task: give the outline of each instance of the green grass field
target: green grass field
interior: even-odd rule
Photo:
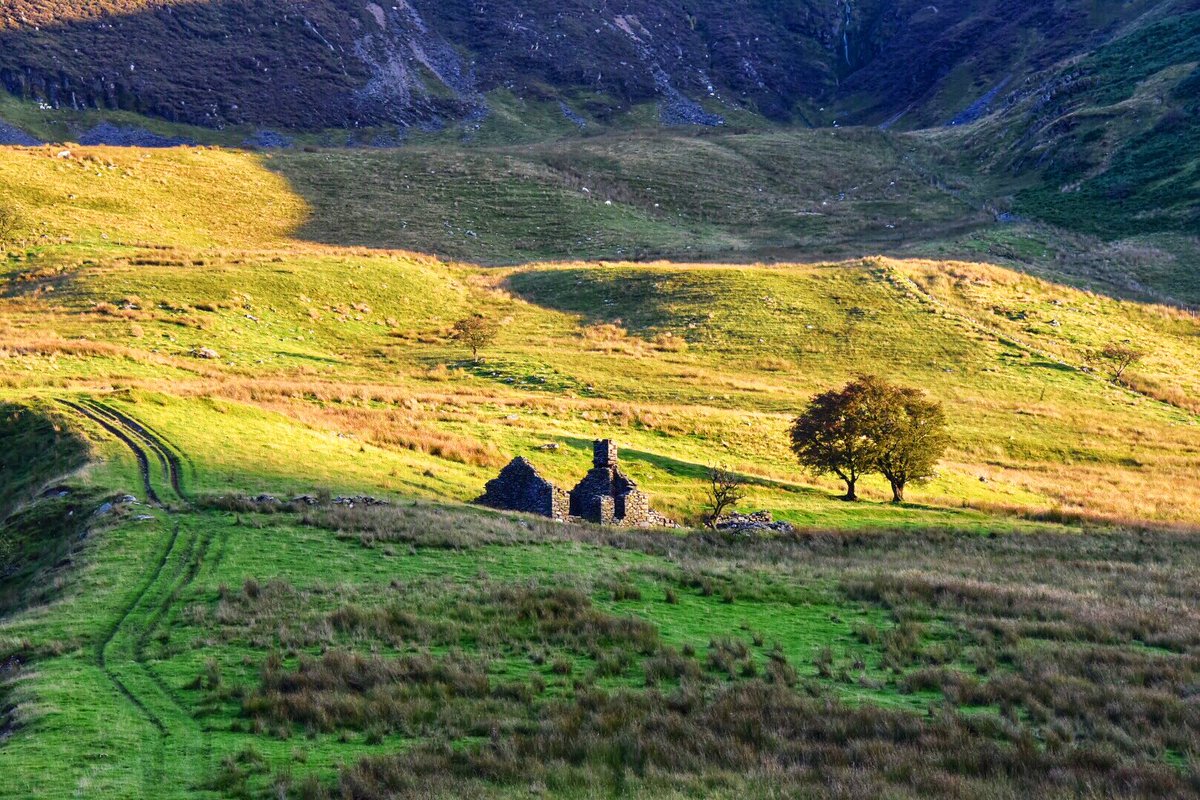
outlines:
[[[570,145],[261,155],[223,150],[0,149],[0,194],[25,220],[0,276],[0,510],[11,511],[0,551],[0,795],[7,797],[772,796],[1184,797],[1197,790],[1200,720],[1189,693],[1197,681],[1196,520],[1200,518],[1200,328],[1195,317],[1053,248],[1087,251],[1095,242],[1037,226],[997,227],[978,216],[965,187],[930,180],[933,143],[861,131],[599,138]],[[839,502],[837,482],[801,472],[787,447],[787,425],[811,395],[868,370],[923,389],[946,405],[954,441],[935,478],[894,506],[882,480],[867,479],[861,504]],[[743,510],[769,509],[799,532],[779,537],[604,530],[492,513],[467,504],[510,457],[524,455],[563,486],[580,478],[599,437],[618,440],[625,466],[662,511],[689,524],[701,516],[706,469],[722,463],[749,479]],[[1151,345],[1120,386],[1085,365],[1089,351],[1125,339]],[[1180,291],[1190,239],[1155,238],[1139,267]],[[454,321],[476,311],[502,323],[479,363],[449,335]],[[815,182],[822,163],[855,152],[839,179]],[[383,497],[387,507],[333,505],[330,497]],[[316,497],[316,505],[258,502],[259,494]]]

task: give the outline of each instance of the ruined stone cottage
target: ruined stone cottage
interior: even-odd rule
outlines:
[[[499,476],[485,484],[485,493],[475,502],[494,508],[535,514],[562,521],[569,517],[570,503],[568,494],[541,476],[533,466],[524,457],[517,457],[500,471]]]
[[[617,444],[610,440],[599,440],[593,444],[593,468],[569,493],[560,489],[541,476],[525,458],[518,457],[503,469],[498,477],[487,483],[484,494],[476,502],[495,508],[536,514],[560,521],[573,518],[606,525],[626,527],[673,526],[673,522],[651,510],[648,496],[637,488],[637,484],[620,470]]]

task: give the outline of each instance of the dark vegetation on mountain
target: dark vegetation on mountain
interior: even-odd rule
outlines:
[[[1052,222],[1080,227],[1095,233],[1123,235],[1173,229],[1200,231],[1200,61],[1200,12],[1161,21],[1120,40],[1104,46],[1074,65],[1045,103],[1034,102],[1019,109],[1033,121],[1024,137],[1013,144],[1014,170],[1031,164],[1041,170],[1042,182],[1019,193],[1017,208]],[[1038,131],[1045,131],[1040,144],[1023,153],[1022,145],[1029,145]],[[1125,212],[1116,218],[1104,212],[1115,205]]]
[[[427,124],[486,113],[488,92],[504,89],[524,99],[563,101],[586,119],[604,120],[636,103],[660,101],[664,122],[705,122],[739,107],[780,122],[897,124],[910,128],[971,120],[1016,92],[1039,92],[1042,71],[1118,36],[1130,25],[1196,8],[1195,1],[1037,0],[1016,5],[998,0],[952,0],[934,5],[918,0],[752,0],[731,13],[726,0],[587,2],[428,0],[380,4],[355,0],[103,0],[53,3],[13,0],[0,13],[0,77],[9,91],[55,105],[118,108],[206,126],[246,123],[296,128],[347,127],[385,123]]]

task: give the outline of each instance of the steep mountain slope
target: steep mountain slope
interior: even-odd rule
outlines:
[[[1000,162],[1014,174],[1028,173],[1038,180],[1017,194],[1018,211],[1109,236],[1165,230],[1200,231],[1200,11],[1148,24],[1101,47],[1056,73],[1039,90],[1014,96],[1011,111],[982,129],[981,136],[1003,144]],[[1009,125],[1008,136],[998,126]]]
[[[857,29],[852,24],[845,44],[849,68],[836,93],[848,122],[915,128],[966,124],[1011,104],[1015,98],[1045,90],[1045,72],[1088,55],[1110,41],[1157,21],[1170,21],[1199,6],[1194,0],[1115,2],[1010,2],[1006,0],[962,0],[937,4],[902,0],[858,8],[850,18],[860,20]],[[1147,40],[1135,60],[1151,61],[1158,55],[1156,46]],[[857,49],[849,35],[859,35]]]
[[[970,120],[1031,74],[1096,47],[1136,20],[1164,18],[1196,5],[1194,0],[1077,0],[1013,4],[990,0],[952,0],[934,5],[916,0],[755,0],[732,7],[726,0],[688,0],[678,5],[639,0],[603,2],[416,0],[391,4],[348,0],[98,0],[51,3],[11,0],[0,14],[0,77],[8,91],[56,106],[119,108],[206,126],[246,123],[304,129],[401,123],[427,125],[487,114],[489,93],[504,89],[522,98],[563,103],[563,113],[581,122],[605,121],[639,103],[658,102],[661,121],[670,124],[717,124],[723,116],[745,109],[779,122],[900,124],[909,127]]]

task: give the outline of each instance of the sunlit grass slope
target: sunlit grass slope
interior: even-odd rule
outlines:
[[[386,510],[315,508],[299,514],[242,501],[208,503],[198,492],[233,485],[285,488],[302,452],[312,479],[378,487],[377,469],[411,467],[399,456],[297,429],[292,423],[220,401],[170,403],[161,396],[132,394],[109,399],[190,455],[184,487],[201,506],[171,511],[136,506],[93,517],[102,494],[135,484],[128,455],[108,445],[85,485],[70,480],[68,500],[89,517],[86,539],[71,538],[62,561],[43,571],[56,602],[0,619],[0,653],[6,657],[0,797],[57,797],[78,793],[124,798],[333,797],[365,759],[399,759],[406,776],[391,792],[362,790],[363,796],[508,797],[527,794],[531,776],[549,797],[599,797],[631,785],[641,797],[763,797],[789,775],[725,770],[713,756],[672,770],[613,769],[599,750],[615,745],[629,721],[606,733],[587,730],[583,756],[523,760],[505,747],[555,722],[556,709],[614,709],[609,720],[635,719],[637,703],[690,691],[697,709],[733,707],[736,719],[775,719],[789,698],[812,698],[801,718],[829,720],[834,751],[871,747],[871,760],[850,766],[856,781],[876,781],[905,797],[927,796],[904,769],[884,770],[891,757],[920,763],[980,792],[1017,779],[1040,786],[1042,762],[1014,771],[975,770],[962,751],[1009,754],[1012,735],[1073,735],[1044,757],[1072,764],[1112,737],[1122,744],[1108,755],[1155,786],[1186,787],[1191,776],[1189,728],[1179,725],[1197,630],[1189,580],[1195,564],[1195,537],[1027,528],[1016,535],[964,536],[920,530],[815,536],[781,542],[607,532],[405,500]],[[894,753],[893,727],[938,735],[938,750]],[[654,735],[652,750],[688,747],[681,720]],[[490,765],[486,770],[447,769],[435,754],[451,752]],[[375,684],[374,672],[388,663],[410,671],[400,681]],[[1152,702],[1167,713],[1131,720],[1113,709],[1137,710]],[[272,690],[268,681],[304,683],[322,681],[313,691]],[[749,705],[764,684],[778,691],[767,708]],[[1133,679],[1148,668],[1160,676],[1151,694]],[[818,790],[839,779],[821,772],[802,779]],[[222,456],[222,438],[236,438],[239,453]],[[45,523],[56,507],[36,506]]]
[[[356,193],[350,156],[308,153],[276,158],[216,151],[83,150],[0,150],[0,187],[28,223],[0,275],[0,399],[22,452],[53,448],[62,458],[11,460],[21,472],[4,505],[56,488],[10,521],[0,604],[0,796],[208,797],[325,794],[378,760],[432,752],[419,768],[395,768],[440,796],[511,796],[515,783],[460,784],[445,758],[476,779],[475,758],[553,725],[558,700],[582,713],[627,695],[633,705],[693,684],[703,703],[743,710],[765,680],[831,729],[907,730],[986,755],[1058,736],[1046,770],[1090,762],[1093,745],[1160,787],[1183,787],[1195,750],[1175,723],[1113,721],[1113,702],[1186,714],[1181,687],[1194,684],[1193,539],[1161,528],[1189,528],[1200,518],[1200,328],[1185,312],[1108,298],[990,264],[876,257],[793,265],[598,262],[625,234],[597,244],[569,238],[615,227],[655,246],[726,247],[719,214],[749,214],[753,194],[654,197],[642,172],[607,187],[544,165],[548,193],[526,199],[502,178],[508,158],[441,182],[455,156],[369,154],[379,184]],[[801,473],[787,448],[787,425],[809,396],[867,370],[923,388],[946,405],[954,442],[935,479],[895,507],[881,482],[868,480],[861,504],[837,501],[838,483]],[[511,456],[524,455],[563,486],[583,475],[594,437],[616,438],[626,467],[668,515],[696,521],[708,466],[722,463],[750,480],[742,510],[768,509],[811,534],[786,541],[603,531],[494,514],[465,505]],[[567,766],[510,752],[520,789],[589,798],[627,784],[616,733]],[[778,778],[705,765],[685,774],[628,771],[642,796],[756,796]],[[92,400],[143,425],[180,463],[178,492],[150,453],[148,481],[164,504],[152,507],[130,448],[67,404]],[[585,249],[589,260],[486,268],[382,247],[428,237],[506,260]],[[1088,350],[1128,338],[1150,351],[1121,387],[1082,367]],[[392,501],[386,510],[321,506],[288,511],[233,497],[366,494]],[[375,658],[416,671],[381,690],[417,693],[356,717]],[[503,323],[478,364],[449,336],[454,320],[479,311]],[[766,138],[712,154],[765,168],[787,156]],[[275,691],[313,664],[332,680],[319,702]],[[471,177],[488,171],[531,216],[512,215]],[[913,797],[899,753],[871,778]],[[901,212],[890,204],[843,206],[847,226]],[[1129,677],[1151,668],[1164,678],[1149,700]],[[965,777],[952,769],[948,785],[993,786],[1011,777]],[[753,240],[775,225],[742,215],[736,229]],[[1052,711],[1031,696],[1067,696],[1087,701]],[[468,208],[477,239],[444,221]],[[671,203],[686,224],[666,223],[654,206]],[[577,210],[571,230],[539,226]],[[867,734],[864,751],[893,753]]]
[[[216,402],[239,423],[198,427],[215,440],[188,448],[196,458],[227,465],[235,484],[270,475],[294,488],[336,480],[457,500],[471,499],[503,460],[554,440],[571,446],[537,456],[549,474],[568,483],[586,466],[586,441],[610,434],[631,448],[631,467],[672,514],[697,514],[702,470],[721,461],[758,478],[751,502],[808,524],[974,523],[981,510],[1051,511],[1182,521],[1196,517],[1196,320],[1164,309],[1117,301],[981,264],[871,259],[807,266],[600,265],[594,262],[486,270],[401,252],[323,247],[289,238],[303,220],[322,220],[259,156],[212,150],[78,150],[65,157],[46,149],[4,151],[0,180],[36,227],[27,247],[10,252],[4,290],[2,380],[14,395],[127,389],[172,432]],[[948,405],[956,441],[939,478],[914,496],[929,508],[856,510],[826,500],[836,484],[803,475],[785,446],[787,422],[810,394],[868,370],[923,387]],[[301,455],[323,435],[339,434],[378,451],[379,465],[309,475]],[[1130,392],[1082,369],[1087,351],[1126,338],[1144,344],[1150,353],[1129,375]],[[477,365],[448,336],[453,320],[477,310],[503,321],[501,336]],[[283,455],[237,443],[254,418],[282,428],[260,435]],[[776,163],[769,141],[744,141],[738,158]],[[396,208],[412,210],[423,190],[392,195]],[[412,213],[427,224],[437,217],[418,205]],[[508,219],[498,206],[487,210],[488,219]]]
[[[283,240],[303,219],[306,205],[291,192],[286,182],[263,168],[255,155],[215,149],[76,148],[46,147],[26,149],[0,148],[0,193],[8,205],[26,217],[27,237],[35,245],[75,244],[103,247],[138,244],[195,247],[227,246],[252,247]]]

